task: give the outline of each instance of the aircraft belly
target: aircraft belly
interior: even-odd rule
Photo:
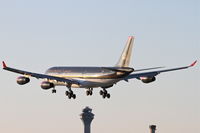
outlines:
[[[102,87],[109,86],[113,84],[114,84],[120,80],[114,79],[87,79],[83,81],[79,87],[82,88],[93,88]]]
[[[95,88],[109,86],[114,84],[118,82],[119,81],[121,80],[119,79],[74,79],[80,81],[80,85],[74,84],[73,83],[71,87],[74,88]],[[67,86],[67,84],[63,82],[49,81],[53,83],[54,83],[55,86]]]

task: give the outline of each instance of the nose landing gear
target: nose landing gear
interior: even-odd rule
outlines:
[[[93,92],[93,88],[88,88],[87,92],[86,90],[86,95],[88,96],[92,96]]]
[[[56,93],[56,89],[54,89],[56,88],[52,89],[52,93]]]

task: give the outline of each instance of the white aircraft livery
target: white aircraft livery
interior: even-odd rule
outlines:
[[[17,78],[17,82],[19,85],[23,85],[29,82],[30,82],[30,77],[34,77],[38,79],[43,79],[43,82],[41,84],[41,88],[47,90],[52,88],[52,93],[56,93],[56,91],[55,87],[58,86],[66,86],[67,90],[66,95],[69,99],[73,98],[74,100],[76,97],[76,93],[75,95],[72,89],[73,88],[85,88],[86,90],[86,95],[88,96],[93,94],[93,88],[101,88],[100,93],[100,95],[104,98],[110,98],[110,95],[106,89],[111,87],[115,84],[120,81],[127,81],[131,79],[136,79],[140,80],[144,83],[148,83],[152,82],[156,80],[156,76],[161,73],[166,72],[178,70],[185,69],[189,68],[195,65],[197,61],[193,62],[191,65],[169,69],[159,70],[152,70],[153,69],[163,68],[161,67],[147,68],[145,69],[135,70],[131,67],[129,67],[131,56],[134,38],[135,37],[131,36],[129,38],[118,62],[114,67],[53,67],[48,69],[45,74],[42,74],[30,72],[13,68],[7,66],[5,62],[3,60],[3,69],[9,71],[23,75]],[[150,70],[152,71],[148,71],[146,73],[146,70]]]

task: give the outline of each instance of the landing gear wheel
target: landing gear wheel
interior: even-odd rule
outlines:
[[[54,89],[53,88],[52,93],[56,93],[56,90]]]
[[[93,88],[87,88],[86,95],[89,96],[90,94],[90,97],[93,93]]]
[[[66,96],[68,96],[69,99],[73,98],[74,100],[76,97],[76,96],[71,89],[71,85],[73,85],[69,83],[69,84],[66,85],[66,86],[68,89],[69,90],[65,92]]]
[[[76,95],[74,94],[72,95],[73,99],[76,99]]]
[[[86,91],[86,95],[89,96],[90,95],[90,91]]]
[[[107,90],[103,88],[103,90],[100,90],[99,94],[100,93],[101,96],[102,94],[103,99],[108,98],[109,100],[110,96],[110,95],[107,91]]]
[[[109,99],[110,98],[110,94],[109,93],[105,96]]]
[[[102,96],[104,100],[106,97],[106,95],[104,94]]]
[[[67,91],[65,93],[67,97],[69,94],[69,92]]]
[[[100,95],[103,95],[104,93],[101,89],[100,91]]]
[[[71,95],[70,93],[68,96],[68,97],[70,100],[72,96]]]

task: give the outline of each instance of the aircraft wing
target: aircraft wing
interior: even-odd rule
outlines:
[[[180,67],[169,69],[155,71],[147,72],[139,73],[131,74],[124,78],[124,80],[132,79],[135,78],[140,79],[142,77],[154,77],[161,73],[165,72],[174,71],[178,70],[185,69],[192,67],[198,62],[196,61],[194,62],[190,65],[182,67]]]
[[[80,83],[78,81],[70,79],[67,79],[59,77],[53,76],[42,74],[30,72],[17,69],[9,67],[8,68],[4,61],[3,60],[2,64],[3,62],[3,69],[9,71],[20,74],[27,76],[36,77],[34,78],[40,79],[44,79],[55,80],[61,82],[63,82],[69,84],[77,84],[79,85]]]

